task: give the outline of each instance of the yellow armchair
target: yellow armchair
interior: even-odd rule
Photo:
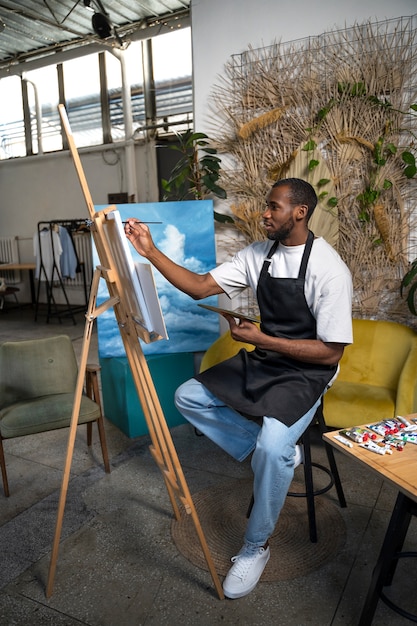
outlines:
[[[340,371],[337,379],[324,397],[323,410],[326,425],[330,427],[347,427],[400,415],[417,412],[417,334],[410,328],[398,323],[376,320],[353,319],[354,343],[346,347],[340,363]],[[228,330],[208,348],[202,359],[200,372],[236,354],[240,349],[253,350],[253,345],[234,341]]]
[[[354,319],[353,324],[354,343],[346,347],[340,363],[340,371],[338,377],[329,391],[324,396],[323,409],[326,425],[332,427],[347,427],[415,412],[417,405],[417,335],[411,328],[395,322],[376,320]]]

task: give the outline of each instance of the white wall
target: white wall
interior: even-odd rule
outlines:
[[[296,1],[280,0],[192,0],[192,34],[195,111],[194,124],[197,131],[210,133],[210,115],[208,111],[208,102],[210,94],[231,55],[240,53],[251,47],[256,48],[267,46],[280,41],[285,42],[310,36],[317,36],[326,31],[352,26],[356,22],[370,20],[375,21],[416,14],[417,8],[416,0],[354,0],[346,2],[331,0],[300,0]]]

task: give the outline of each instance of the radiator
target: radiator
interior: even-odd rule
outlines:
[[[19,254],[17,237],[6,237],[4,238],[0,238],[0,262],[5,263],[19,262]],[[1,264],[0,266],[0,274],[5,280],[7,284],[16,284],[21,282],[20,270],[5,271],[1,271]]]
[[[86,286],[88,290],[91,283],[93,272],[92,243],[89,231],[84,233],[72,233],[74,244],[79,261],[84,264]],[[84,286],[83,277],[83,271],[77,273],[74,280],[68,279],[63,282],[67,285],[76,287]]]

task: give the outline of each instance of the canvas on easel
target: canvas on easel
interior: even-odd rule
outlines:
[[[112,307],[116,317],[126,354],[152,442],[150,451],[162,474],[176,519],[180,519],[180,505],[184,506],[186,512],[192,516],[196,532],[216,590],[220,599],[225,597],[187,484],[140,344],[139,338],[147,342],[159,339],[164,331],[163,321],[155,310],[155,294],[148,275],[147,280],[139,280],[139,276],[131,266],[129,253],[125,248],[121,225],[114,206],[95,211],[83,170],[63,105],[59,105],[59,111],[83,194],[90,214],[91,230],[100,263],[94,272],[83,340],[83,345],[76,388],[60,497],[58,506],[57,519],[46,591],[47,598],[52,594],[73,451],[83,386],[83,382],[94,321],[101,314]],[[105,302],[97,305],[98,286],[101,279],[106,281],[109,297]],[[154,307],[151,314],[149,307],[152,301]]]
[[[123,295],[133,320],[146,331],[145,341],[152,342],[161,339],[169,339],[159,301],[153,276],[152,268],[149,264],[134,262],[124,230],[119,211],[115,209],[106,214],[106,225],[103,231],[111,250],[114,261],[117,267],[123,291]]]

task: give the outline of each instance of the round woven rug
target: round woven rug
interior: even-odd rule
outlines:
[[[312,543],[309,538],[308,520],[306,499],[302,497],[287,497],[285,504],[274,532],[270,540],[271,556],[262,576],[263,581],[273,581],[288,580],[305,575],[320,567],[336,554],[345,541],[345,525],[337,506],[322,496],[315,497],[316,518],[318,537],[317,543]],[[231,565],[230,558],[238,552],[242,546],[247,519],[246,514],[252,491],[252,479],[243,479],[209,488],[195,494],[192,498],[218,575],[226,575]],[[199,542],[192,517],[183,510],[180,520],[173,520],[171,527],[173,539],[179,551],[193,564],[208,571],[207,564]],[[305,485],[292,482],[291,491],[303,491]]]

